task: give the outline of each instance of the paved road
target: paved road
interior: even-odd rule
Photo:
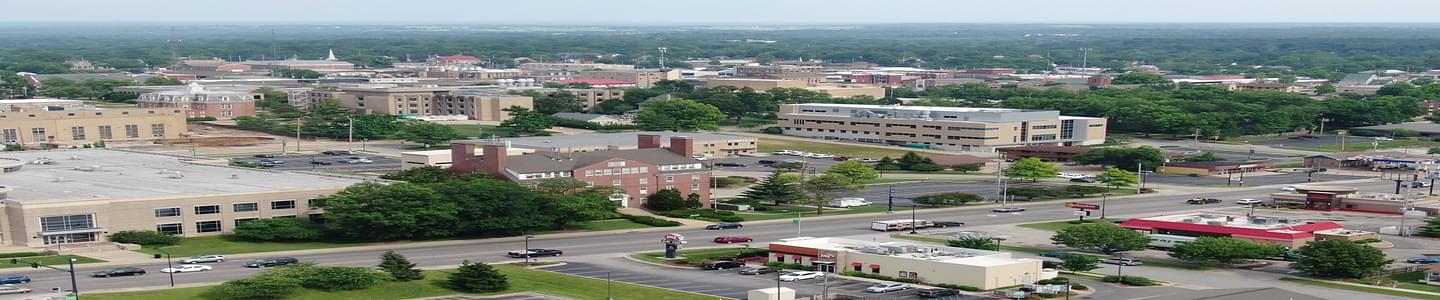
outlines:
[[[564,249],[566,257],[540,259],[547,260],[581,256],[613,257],[618,253],[664,250],[658,240],[661,234],[653,232],[616,232],[607,234],[564,237],[556,236],[540,236],[530,240],[530,247]],[[394,249],[421,266],[454,266],[464,260],[481,261],[509,261],[504,252],[523,248],[522,240],[518,238],[480,240],[462,245],[447,245],[405,249],[399,244]],[[1029,204],[1027,213],[993,214],[988,208],[938,211],[921,211],[917,217],[925,219],[960,220],[973,225],[994,225],[1036,222],[1071,218],[1070,210],[1056,202]],[[674,231],[686,235],[697,246],[706,246],[711,238],[721,235],[738,235],[754,237],[758,242],[752,246],[761,247],[763,242],[797,236],[797,226],[785,220],[773,222],[752,223],[742,229],[721,231],[698,229],[678,229]],[[846,236],[879,234],[867,228],[870,221],[900,217],[901,216],[843,216],[802,220],[801,236]],[[1174,199],[1185,196],[1168,195],[1153,197],[1141,197],[1109,201],[1107,208],[1112,215],[1135,214],[1160,214],[1195,208],[1177,203]],[[80,278],[81,291],[94,290],[168,286],[169,282],[165,274],[154,272],[143,276],[123,278]],[[294,256],[304,261],[340,265],[370,266],[376,264],[383,249],[362,249],[344,252]],[[240,267],[238,260],[217,264],[214,271],[176,275],[177,283],[211,282],[251,276],[259,270]],[[48,290],[52,287],[68,287],[68,276],[63,272],[28,269],[0,269],[0,274],[28,274],[35,280],[27,286],[39,290]],[[1259,198],[1278,189],[1272,186],[1207,194],[1206,196],[1224,199]],[[1336,299],[1387,299],[1376,295],[1355,293],[1339,290],[1307,287],[1302,291]],[[1368,191],[1384,191],[1390,183],[1376,180],[1354,185]],[[136,266],[155,272],[164,267],[164,261]],[[80,273],[87,274],[100,268],[79,266]]]
[[[1278,174],[1268,172],[1260,176],[1253,176],[1253,173],[1248,173],[1244,178],[1245,186],[1289,184],[1304,184],[1308,181],[1317,182],[1364,179],[1369,177],[1315,173],[1313,177],[1309,177],[1304,173],[1290,173]],[[1222,176],[1203,176],[1195,177],[1175,175],[1156,175],[1152,174],[1145,177],[1147,183],[1157,183],[1207,186],[1223,186],[1227,184],[1227,178]],[[1229,183],[1239,187],[1240,179],[1239,174],[1235,174]]]
[[[358,172],[363,171],[390,171],[399,170],[401,166],[401,161],[397,159],[388,157],[368,155],[336,155],[314,154],[294,155],[277,156],[273,159],[282,160],[286,163],[267,169],[284,170],[317,170]],[[353,156],[369,158],[374,163],[357,163],[353,164],[344,162]],[[259,163],[263,158],[246,157],[232,159],[237,162]],[[329,162],[332,164],[326,165],[315,164],[311,161]]]

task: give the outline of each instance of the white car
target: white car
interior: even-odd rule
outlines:
[[[800,271],[796,272],[793,272],[779,276],[779,280],[787,282],[801,280],[816,279],[824,276],[824,273],[820,272],[812,271]]]
[[[0,295],[17,294],[24,294],[32,292],[32,290],[27,288],[12,286],[14,285],[5,285],[0,287]]]
[[[832,159],[836,156],[833,155],[827,154],[812,154],[814,155],[810,156],[811,158],[824,159]]]
[[[1385,137],[1375,137],[1374,139],[1377,141],[1391,141],[1395,140],[1393,138]]]
[[[1284,187],[1280,190],[1285,191],[1292,192],[1296,191],[1296,187],[1293,185],[1288,186]]]
[[[772,152],[772,154],[777,155],[791,155],[792,153],[792,151],[788,150],[782,150],[778,151]]]
[[[1247,199],[1242,199],[1236,200],[1236,204],[1245,205],[1261,204],[1264,201],[1257,199],[1245,198]]]
[[[692,158],[699,161],[705,161],[709,159],[706,156],[702,155],[693,155]]]
[[[1084,178],[1088,177],[1088,175],[1075,173],[1061,173],[1057,175],[1057,177],[1067,179],[1075,179]]]
[[[900,291],[905,290],[911,287],[905,284],[891,283],[884,283],[882,284],[876,284],[866,288],[864,291],[874,293],[883,293],[895,291]]]
[[[178,262],[185,264],[207,263],[220,262],[225,262],[225,256],[221,255],[202,255],[183,259]]]
[[[211,266],[205,265],[185,264],[187,265],[182,265],[172,268],[165,268],[161,269],[161,273],[178,273],[197,272],[208,271],[214,269]]]

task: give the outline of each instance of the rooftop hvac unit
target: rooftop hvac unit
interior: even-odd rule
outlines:
[[[1185,218],[1181,220],[1184,223],[1198,223],[1200,220],[1197,218]]]
[[[1255,224],[1260,225],[1268,224],[1270,220],[1267,218],[1260,217],[1256,217],[1251,220],[1251,223]]]
[[[1208,221],[1207,224],[1210,225],[1222,225],[1226,223],[1222,221],[1221,221]]]

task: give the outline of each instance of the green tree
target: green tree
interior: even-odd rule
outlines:
[[[1378,273],[1394,260],[1386,258],[1383,252],[1377,249],[1340,238],[1311,242],[1297,250],[1301,256],[1290,265],[1293,269],[1313,275],[1324,277],[1357,278],[1364,278]]]
[[[121,243],[138,244],[144,246],[164,246],[177,244],[180,240],[180,237],[149,230],[126,230],[112,233],[107,237],[111,242]]]
[[[785,203],[791,203],[804,196],[798,188],[794,179],[786,176],[783,172],[777,171],[772,173],[757,184],[750,187],[750,189],[742,193],[741,197],[756,202],[766,202],[778,205]]]
[[[1110,167],[1104,172],[1097,176],[1098,180],[1105,183],[1110,186],[1115,188],[1137,184],[1139,181],[1139,177],[1133,173],[1125,170],[1114,167]]]
[[[1129,250],[1142,249],[1150,242],[1149,238],[1136,231],[1120,227],[1110,223],[1091,223],[1064,228],[1055,234],[1051,240],[1058,244],[1080,249],[1102,250],[1109,249]]]
[[[985,200],[976,194],[957,192],[949,192],[938,194],[921,196],[913,199],[914,202],[920,204],[936,206],[948,206],[963,205],[969,202],[979,202]]]
[[[1191,162],[1205,162],[1218,161],[1223,160],[1223,158],[1215,156],[1212,152],[1206,152],[1199,155],[1188,157],[1184,159],[1184,161]]]
[[[362,290],[370,288],[389,278],[389,274],[364,267],[336,266],[313,266],[297,268],[293,267],[289,268],[304,270],[298,274],[302,286],[310,288],[328,291]]]
[[[380,240],[388,240],[412,238],[428,238],[452,236],[459,233],[455,225],[459,222],[460,209],[457,204],[431,189],[420,184],[402,183],[383,185],[372,183],[361,183],[349,187],[324,199],[320,206],[325,210],[326,222],[342,230],[335,231],[342,235],[353,238]]]
[[[1092,149],[1084,153],[1075,156],[1071,159],[1079,164],[1086,165],[1114,166],[1128,169],[1143,165],[1144,169],[1149,170],[1153,170],[1161,165],[1166,160],[1158,148],[1148,147],[1125,148],[1121,147],[1109,147]]]
[[[932,159],[918,154],[910,150],[899,159],[894,162],[903,170],[913,170],[915,165],[929,164],[933,165],[934,163]]]
[[[412,263],[404,256],[396,253],[392,250],[382,254],[380,264],[376,266],[381,270],[390,274],[393,279],[397,281],[406,281],[419,280],[424,278],[424,272],[416,268],[416,264]]]
[[[1008,188],[1008,194],[1017,197],[1024,197],[1027,202],[1036,198],[1045,197],[1054,195],[1055,193],[1049,190],[1042,188],[1026,187]]]
[[[846,161],[832,166],[824,173],[831,175],[835,175],[849,180],[854,183],[859,184],[870,181],[875,180],[879,178],[878,172],[873,168],[859,161]]]
[[[1202,237],[1197,240],[1178,244],[1169,252],[1170,256],[1186,261],[1208,265],[1229,265],[1242,262],[1251,259],[1259,259],[1279,256],[1287,250],[1282,246],[1271,244],[1264,244],[1228,237]]]
[[[509,128],[518,133],[532,134],[539,133],[554,126],[545,114],[522,107],[517,106],[513,106],[504,110],[508,112],[510,117],[501,123],[499,127]]]
[[[482,262],[472,263],[466,259],[457,271],[449,275],[448,282],[450,288],[463,292],[474,293],[481,293],[498,292],[506,290],[510,287],[507,277],[491,266]]]
[[[1440,217],[1432,217],[1425,220],[1426,224],[1419,228],[1418,235],[1430,237],[1440,237]]]
[[[383,179],[409,182],[412,183],[436,183],[456,177],[450,173],[448,169],[436,166],[427,166],[392,172],[379,176]]]
[[[231,280],[209,289],[205,291],[203,296],[208,299],[225,300],[255,300],[282,299],[294,294],[302,289],[301,281],[297,279],[277,276],[256,276],[256,277]]]
[[[609,195],[615,193],[609,188],[596,188],[571,195],[561,194],[541,194],[540,199],[544,202],[540,209],[554,216],[549,219],[554,220],[554,228],[566,229],[571,225],[591,221],[620,217],[616,212],[618,205],[609,199]]]
[[[684,203],[684,206],[688,209],[694,209],[701,208],[703,205],[700,195],[695,193],[691,193],[686,196]]]
[[[532,93],[522,94],[533,98],[533,106],[536,111],[544,115],[565,112],[579,112],[584,111],[584,106],[579,97],[572,93],[564,90],[548,94]]]
[[[1337,92],[1337,88],[1333,85],[1327,83],[1316,87],[1314,91],[1317,95],[1331,94]]]
[[[991,250],[998,251],[996,242],[992,240],[990,236],[981,234],[977,234],[973,235],[964,235],[957,238],[945,241],[947,246],[972,249]]]
[[[465,137],[453,128],[442,124],[424,121],[412,121],[402,124],[396,136],[406,141],[423,144],[427,149],[433,145],[440,145],[449,143],[452,140],[461,139]]]
[[[183,85],[184,83],[179,80],[169,78],[161,76],[156,76],[147,78],[143,81],[142,85],[158,86],[159,85]]]
[[[853,190],[859,186],[851,180],[832,174],[824,174],[806,180],[801,183],[801,189],[807,192],[810,195],[804,200],[810,204],[815,205],[817,214],[823,214],[824,206],[830,202],[838,192]]]
[[[718,130],[720,121],[726,117],[719,109],[714,106],[690,100],[678,99],[670,100],[656,100],[645,103],[641,110],[633,120],[636,124],[647,130],[686,131],[709,130]]]
[[[314,240],[323,237],[322,230],[308,221],[295,218],[271,218],[248,221],[236,226],[234,235],[241,238],[262,241],[293,241]]]
[[[1017,160],[1005,170],[1005,176],[1011,178],[1029,179],[1033,182],[1043,178],[1050,178],[1056,176],[1059,172],[1059,167],[1051,163],[1046,162],[1034,157]]]
[[[1083,197],[1092,194],[1098,194],[1106,192],[1108,189],[1104,187],[1097,186],[1083,185],[1067,185],[1063,190],[1076,196]]]
[[[670,189],[663,189],[652,194],[646,197],[646,203],[644,204],[647,209],[655,211],[667,211],[685,209],[684,199],[682,195],[678,190],[672,188]]]
[[[572,195],[585,190],[589,187],[589,184],[583,181],[572,178],[554,178],[550,179],[545,179],[536,184],[536,190],[543,193],[550,193]]]
[[[1060,257],[1061,261],[1058,267],[1063,270],[1071,272],[1087,272],[1099,268],[1098,264],[1099,258],[1095,256],[1079,254],[1065,254]]]

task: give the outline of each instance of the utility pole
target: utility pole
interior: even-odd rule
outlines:
[[[303,122],[301,123],[297,123],[296,126],[296,140],[297,138],[296,145],[296,151],[299,152],[301,151],[300,145],[301,137],[301,128],[303,124]]]
[[[1143,168],[1143,163],[1137,163],[1137,171],[1139,182],[1138,182],[1136,191],[1137,195],[1141,193],[1144,185],[1145,174]],[[1242,181],[1243,183],[1243,178]]]
[[[1324,126],[1326,122],[1331,121],[1331,119],[1327,118],[1320,118],[1319,121],[1320,121],[1319,132],[1320,134],[1324,134]]]
[[[895,188],[893,184],[889,186],[887,200],[888,198],[887,207],[887,212],[893,212],[894,198]]]
[[[347,116],[347,150],[353,151],[353,126],[354,122],[353,120],[353,116]]]

